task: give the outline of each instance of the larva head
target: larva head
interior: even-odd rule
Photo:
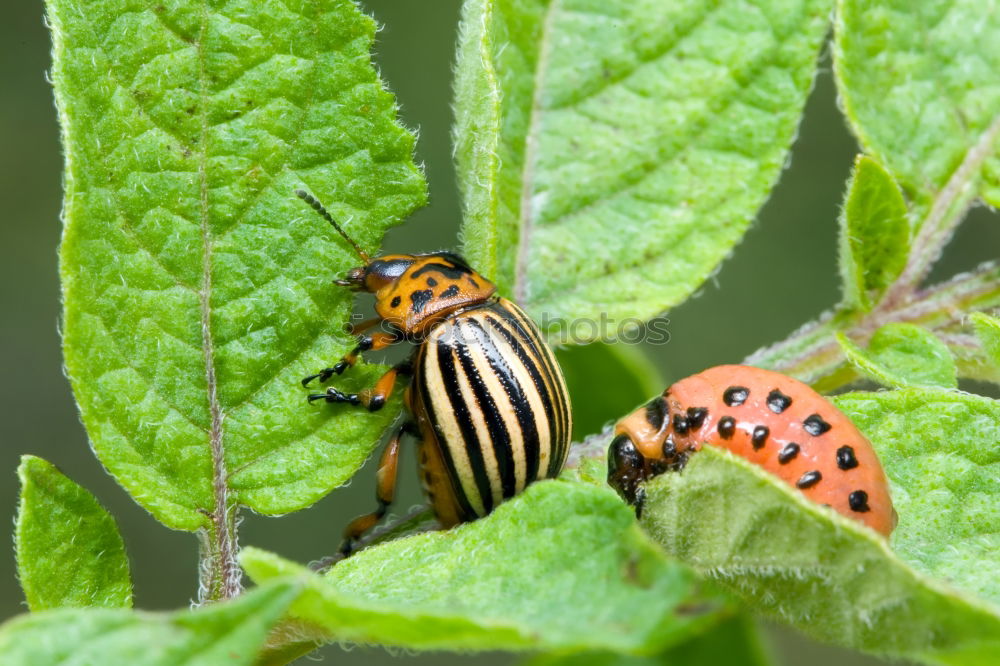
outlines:
[[[608,482],[625,501],[641,509],[642,492],[640,483],[650,477],[671,469],[681,469],[687,458],[687,449],[678,449],[671,427],[672,422],[684,417],[681,413],[671,416],[670,402],[666,396],[658,396],[616,424],[615,435],[608,452]]]
[[[318,201],[302,189],[295,193],[328,221],[346,241],[350,243],[364,264],[349,271],[335,284],[375,295],[377,314],[389,324],[406,334],[419,333],[456,309],[484,302],[495,293],[496,287],[476,272],[459,256],[449,252],[410,255],[406,254],[387,255],[372,259],[346,233]]]

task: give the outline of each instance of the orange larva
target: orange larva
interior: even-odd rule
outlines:
[[[861,522],[887,537],[896,522],[886,477],[871,444],[841,411],[809,386],[779,373],[746,366],[727,365],[714,367],[673,384],[658,397],[618,423],[609,453],[608,482],[627,500],[641,508],[643,493],[640,483],[651,476],[683,466],[689,456],[704,444],[719,446],[757,464],[803,492],[808,498]]]

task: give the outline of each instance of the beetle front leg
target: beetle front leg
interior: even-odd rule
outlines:
[[[383,407],[395,388],[396,381],[399,375],[412,375],[412,366],[410,359],[397,364],[379,378],[375,385],[358,393],[345,393],[334,387],[328,387],[325,392],[309,395],[307,399],[311,402],[322,399],[329,403],[348,403],[354,405],[362,405],[372,412],[377,411]]]
[[[306,387],[313,380],[317,378],[322,382],[329,380],[334,374],[341,375],[347,368],[352,367],[363,352],[383,349],[402,340],[401,336],[397,333],[380,331],[370,335],[366,335],[359,338],[357,346],[334,365],[326,368],[315,374],[306,377],[301,380],[302,385]],[[372,320],[363,323],[369,327],[380,320]]]

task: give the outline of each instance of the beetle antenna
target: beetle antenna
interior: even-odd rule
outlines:
[[[371,259],[351,237],[349,237],[319,201],[309,193],[301,189],[296,189],[295,194],[309,205],[335,228],[340,235],[350,243],[365,264],[371,264]]]

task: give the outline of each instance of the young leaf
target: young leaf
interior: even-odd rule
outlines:
[[[846,305],[868,311],[885,289],[895,281],[905,266],[909,250],[909,227],[906,204],[896,183],[877,161],[867,156],[859,155],[856,160],[840,219],[840,268],[843,280]]]
[[[947,391],[914,390],[875,393],[850,393],[834,399],[874,444],[892,480],[893,502],[899,515],[899,523],[891,542],[896,553],[917,569],[1000,606],[1000,479],[1000,402],[984,397]]]
[[[116,609],[58,609],[16,617],[0,627],[0,662],[20,666],[50,666],[54,664],[71,664],[85,666],[122,666],[138,664],[145,666],[208,666],[253,664],[271,629],[299,591],[292,585],[278,583],[249,593],[236,600],[212,605],[193,611],[185,610],[168,613],[147,613]]]
[[[369,58],[375,23],[348,0],[331,0],[252,3],[184,0],[138,6],[124,0],[90,3],[79,0],[47,0],[55,47],[53,77],[66,154],[65,230],[61,250],[66,364],[88,433],[100,460],[136,499],[166,525],[183,530],[208,529],[211,552],[232,576],[234,506],[243,504],[266,514],[282,514],[311,504],[356,471],[395,414],[396,403],[376,415],[320,404],[308,406],[299,379],[339,358],[354,342],[342,329],[354,298],[329,282],[360,261],[348,244],[292,192],[301,186],[315,193],[368,252],[374,252],[385,230],[426,199],[423,178],[412,162],[413,136],[396,124],[394,99],[383,89]],[[349,372],[340,384],[348,391],[371,382],[377,367]]]
[[[746,615],[737,615],[723,621],[702,633],[655,656],[632,656],[607,652],[576,654],[566,656],[552,655],[542,655],[522,661],[522,666],[750,666],[767,666],[773,662],[768,656],[755,622]]]
[[[988,356],[996,366],[1000,367],[1000,319],[981,313],[973,313],[970,317],[974,326],[977,335],[985,351]]]
[[[666,384],[665,380],[638,348],[624,343],[610,344],[597,342],[585,345],[575,345],[557,348],[556,355],[565,376],[572,404],[573,414],[573,439],[577,441],[589,434],[600,431],[605,425],[661,391]]]
[[[242,564],[257,582],[293,574],[305,581],[306,591],[293,607],[291,616],[323,631],[308,637],[330,641],[374,642],[417,649],[510,650],[530,649],[648,651],[678,642],[704,628],[724,606],[713,592],[700,590],[697,581],[686,568],[666,558],[636,527],[631,512],[609,489],[556,481],[536,483],[483,519],[442,532],[417,535],[373,547],[335,565],[325,577],[314,576],[300,566],[258,549],[246,548],[241,555]]]
[[[752,608],[779,618],[821,640],[881,655],[939,664],[986,666],[1000,658],[1000,609],[914,570],[890,550],[884,539],[867,528],[809,500],[756,465],[720,449],[706,447],[691,459],[682,474],[664,474],[646,484],[647,496],[642,522],[653,538],[670,553],[742,597]],[[903,515],[907,507],[903,502],[898,532],[906,532],[924,517]],[[941,478],[952,470],[946,461],[928,470]],[[898,533],[893,542],[908,539]]]
[[[466,213],[463,229],[466,256],[534,315],[556,329],[560,319],[647,319],[688,297],[728,254],[762,204],[782,169],[814,72],[817,51],[826,32],[832,1],[822,0],[705,3],[693,0],[666,3],[655,0],[529,0],[517,3],[469,0],[464,8],[456,74],[456,158]]]
[[[125,547],[114,519],[87,490],[67,478],[55,466],[40,458],[24,455],[18,468],[21,490],[15,535],[18,575],[31,611],[62,607],[132,607],[132,587]]]
[[[848,360],[864,374],[874,381],[893,388],[926,387],[957,388],[957,370],[955,362],[947,346],[932,333],[924,328],[913,324],[893,323],[884,326],[877,330],[871,339],[867,350],[860,348],[841,333],[837,333],[837,338]]]
[[[970,203],[979,196],[992,205],[1000,205],[1000,86],[995,73],[1000,69],[1000,50],[994,47],[1000,28],[1000,14],[994,5],[971,0],[936,2],[838,0],[834,55],[835,74],[846,114],[866,153],[871,154],[894,175],[922,221],[902,283],[914,287],[923,279]]]

